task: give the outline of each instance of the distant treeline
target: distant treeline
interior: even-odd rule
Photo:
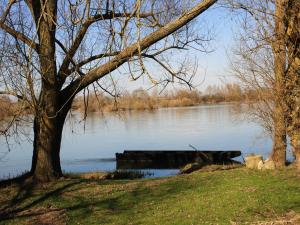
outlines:
[[[6,117],[9,116],[13,116],[15,113],[17,109],[17,103],[14,102],[9,99],[8,97],[4,96],[0,96],[0,120],[2,120]]]
[[[31,109],[27,102],[20,100],[12,99],[7,96],[3,95],[1,96],[0,94],[0,122],[6,119],[9,119],[8,121],[12,121],[11,119],[18,120],[20,119],[20,116],[25,115],[33,114]],[[1,129],[0,127],[0,131],[1,133]]]
[[[182,89],[165,92],[162,95],[157,92],[149,92],[143,89],[139,89],[135,90],[130,93],[129,92],[122,94],[119,98],[114,98],[109,95],[104,93],[96,95],[90,95],[85,101],[82,95],[76,99],[73,104],[73,110],[78,110],[84,112],[86,108],[86,112],[109,111],[141,110],[153,110],[158,108],[169,107],[194,106],[204,104],[213,104],[225,102],[238,102],[255,101],[258,99],[255,90],[244,90],[237,84],[226,84],[222,86],[208,86],[206,90],[203,93],[197,90],[192,90]],[[0,120],[2,120],[6,117],[15,115],[20,109],[20,102],[13,101],[9,98],[5,96],[0,96]],[[30,113],[29,109],[26,113]]]
[[[106,94],[91,95],[84,100],[83,95],[75,100],[73,105],[73,109],[83,111],[86,109],[86,112],[109,111],[142,110],[151,110],[164,107],[196,106],[202,104],[213,104],[225,102],[234,102],[257,101],[257,95],[255,91],[251,90],[244,90],[237,84],[226,84],[222,86],[208,86],[206,90],[202,93],[197,90],[191,90],[183,89],[167,92],[163,94],[159,94],[156,92],[151,93],[143,89],[137,89],[130,93],[128,92],[117,98],[114,98]]]

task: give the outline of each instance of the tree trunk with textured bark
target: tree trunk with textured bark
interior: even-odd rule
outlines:
[[[289,0],[286,9],[286,16],[285,20],[287,29],[286,30],[286,41],[288,56],[288,68],[286,78],[286,95],[287,113],[286,111],[287,119],[287,128],[291,141],[292,150],[295,157],[295,162],[300,172],[300,2],[298,1]]]
[[[38,181],[49,181],[61,176],[62,172],[60,162],[60,148],[62,132],[65,118],[69,109],[63,106],[63,99],[60,93],[60,86],[57,77],[57,71],[55,53],[55,36],[56,26],[57,0],[49,0],[47,1],[33,1],[32,13],[35,20],[39,42],[39,46],[38,53],[40,66],[41,80],[41,90],[36,110],[35,109],[34,132],[34,146],[31,172],[34,178]]]
[[[272,45],[274,56],[274,67],[275,81],[274,85],[275,95],[274,111],[273,115],[274,127],[274,138],[273,150],[271,158],[274,162],[276,167],[279,168],[285,166],[286,160],[286,134],[285,111],[285,101],[284,97],[285,93],[285,79],[286,59],[286,55],[284,35],[285,31],[284,16],[285,11],[284,4],[284,0],[276,0],[275,23],[274,37],[274,41]]]
[[[274,131],[273,149],[272,151],[271,158],[274,163],[276,168],[281,168],[285,166],[286,160],[286,151],[287,143],[286,136],[286,132],[284,120],[284,115],[281,110],[279,106],[276,112],[278,114],[274,116],[274,122],[275,126]]]
[[[53,116],[49,116],[45,113],[36,116],[34,122],[34,141],[32,162],[31,173],[35,180],[42,182],[50,181],[58,178],[62,176],[62,173],[60,161],[60,152],[62,133],[65,119],[70,108],[70,103],[68,106],[65,106],[61,109],[56,109],[57,115]],[[48,102],[47,104],[51,106],[53,104]]]

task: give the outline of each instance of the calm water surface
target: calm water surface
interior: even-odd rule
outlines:
[[[159,109],[155,111],[144,111],[126,112],[119,115],[110,113],[103,115],[99,113],[95,113],[89,116],[86,121],[84,130],[84,123],[80,121],[81,115],[75,114],[72,119],[69,119],[64,129],[61,153],[62,167],[65,172],[111,171],[115,169],[115,163],[114,158],[116,152],[122,152],[126,149],[131,150],[193,150],[189,147],[189,143],[201,150],[241,150],[244,155],[255,152],[267,157],[271,150],[272,146],[271,139],[264,134],[262,129],[257,123],[246,121],[244,113],[240,110],[236,110],[238,106],[231,104],[213,105],[192,107]],[[32,143],[24,138],[19,145],[12,140],[11,151],[7,153],[7,147],[4,139],[0,139],[0,178],[17,175],[30,168],[32,152]],[[177,173],[177,170],[150,170],[156,176],[164,176]]]

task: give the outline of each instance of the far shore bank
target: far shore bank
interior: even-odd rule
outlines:
[[[227,103],[249,103],[258,101],[255,92],[249,90],[247,91],[242,91],[238,85],[226,85],[225,87],[208,92],[204,94],[196,90],[178,90],[160,95],[156,93],[149,94],[146,90],[140,89],[134,91],[130,93],[127,93],[117,98],[114,98],[105,94],[94,94],[87,97],[81,96],[75,99],[73,105],[73,110],[74,110],[86,113],[93,112],[110,112],[119,111],[142,110],[154,110],[160,108],[185,107],[216,104]]]
[[[210,87],[203,93],[195,89],[191,90],[183,89],[179,89],[167,92],[161,94],[157,92],[153,91],[151,93],[143,89],[138,89],[131,92],[126,92],[116,97],[114,97],[106,93],[92,93],[88,96],[80,95],[75,99],[72,105],[72,110],[85,113],[96,112],[111,112],[137,110],[154,110],[160,108],[183,107],[225,103],[247,103],[255,102],[258,100],[257,93],[252,90],[243,90],[238,84],[227,84],[220,87],[216,86]],[[8,97],[2,96],[0,99],[0,107],[3,109],[0,113],[0,120],[4,121],[7,117],[14,117],[26,114],[31,114],[30,106],[26,107],[26,110],[19,110],[24,108],[24,102],[14,101]]]

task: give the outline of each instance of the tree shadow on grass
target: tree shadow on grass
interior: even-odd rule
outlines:
[[[158,201],[176,193],[181,190],[174,188],[163,188],[153,192],[141,182],[136,183],[131,190],[125,188],[120,191],[113,189],[114,196],[104,196],[92,195],[88,196],[79,192],[92,183],[99,187],[112,184],[121,186],[127,183],[126,182],[118,181],[105,181],[93,180],[73,179],[66,181],[66,183],[57,187],[50,187],[51,191],[41,194],[37,193],[34,184],[30,183],[19,183],[17,187],[17,191],[13,198],[5,202],[4,206],[0,208],[0,222],[18,218],[23,219],[29,219],[43,215],[52,212],[60,212],[62,211],[72,215],[77,220],[83,220],[93,214],[93,212],[98,211],[102,214],[101,219],[102,223],[106,222],[107,223],[111,220],[113,215],[123,216],[127,217],[132,214],[132,210],[136,209],[138,205],[144,201]],[[68,203],[61,207],[40,207],[51,198],[61,197],[70,190],[75,194]],[[65,201],[65,199],[61,198],[61,201]],[[58,201],[58,206],[62,202]]]
[[[23,179],[15,182],[11,188],[15,188],[17,193],[10,199],[6,201],[2,202],[2,206],[0,206],[0,221],[11,219],[17,217],[18,214],[23,212],[45,201],[51,197],[58,196],[62,193],[67,189],[72,187],[82,182],[81,180],[77,180],[68,182],[62,186],[53,189],[54,184],[47,187],[53,190],[47,192],[41,196],[35,197],[36,194],[34,192],[37,187],[35,183],[31,181],[25,180],[27,179]],[[10,188],[8,185],[7,188]],[[44,189],[38,190],[40,191]]]

